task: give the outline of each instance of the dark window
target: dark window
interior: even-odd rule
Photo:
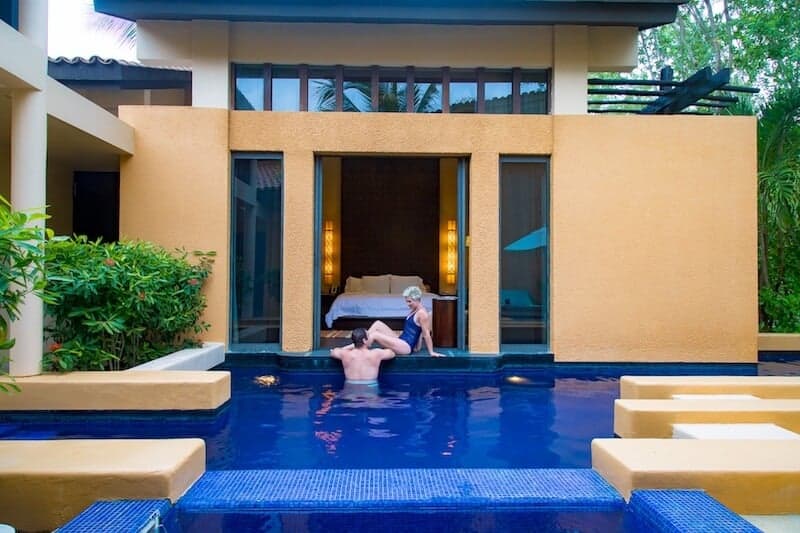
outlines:
[[[272,104],[271,109],[274,111],[300,111],[300,79],[297,67],[277,67],[273,66],[271,71],[272,75],[271,86]]]

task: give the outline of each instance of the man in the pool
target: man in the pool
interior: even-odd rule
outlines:
[[[330,351],[331,357],[341,360],[347,382],[368,384],[377,382],[381,362],[395,357],[395,352],[389,349],[380,348],[370,349],[367,345],[367,331],[363,328],[356,328],[351,335],[352,345],[342,348],[335,348]]]

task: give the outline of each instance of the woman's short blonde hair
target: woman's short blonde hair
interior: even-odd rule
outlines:
[[[413,300],[420,301],[422,297],[422,292],[419,287],[415,286],[408,286],[402,293],[404,297],[409,298]]]

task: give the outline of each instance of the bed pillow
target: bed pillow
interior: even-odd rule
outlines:
[[[421,277],[417,276],[405,276],[391,275],[390,292],[392,294],[402,294],[405,289],[410,286],[416,286],[423,290],[423,281]]]
[[[363,291],[369,293],[377,293],[386,294],[390,293],[390,283],[391,277],[388,273],[387,275],[375,276],[362,276],[362,283]]]
[[[346,280],[344,291],[348,293],[353,293],[364,292],[362,279],[357,277],[349,276]]]

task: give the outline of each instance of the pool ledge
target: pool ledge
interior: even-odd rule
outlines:
[[[45,374],[29,377],[17,378],[16,383],[21,389],[20,393],[0,394],[0,410],[16,411],[43,410],[215,410],[230,399],[231,389],[230,373],[226,371],[171,371],[139,371],[135,372],[121,371],[74,372],[61,374]]]
[[[154,498],[166,498],[175,503],[205,471],[205,445],[202,439],[160,439],[105,440],[0,441],[0,516],[18,530],[31,531],[50,531],[64,524],[98,499]]]

